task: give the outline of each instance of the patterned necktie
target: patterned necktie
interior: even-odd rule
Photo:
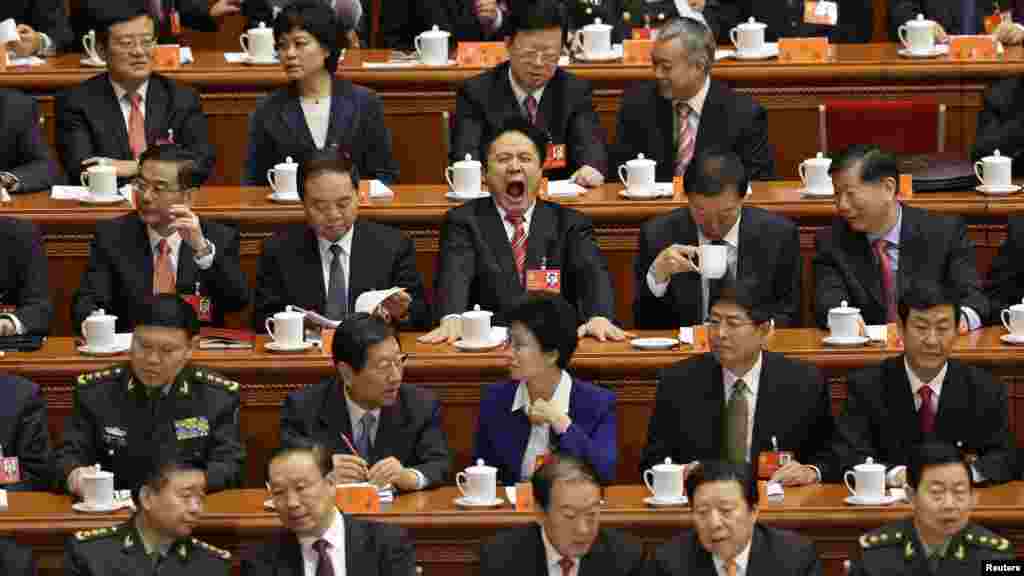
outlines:
[[[129,117],[128,127],[129,145],[134,158],[138,158],[146,148],[146,141],[144,119],[141,107],[141,96],[136,92],[128,96],[131,107]]]
[[[524,99],[524,103],[527,113],[527,117],[530,123],[534,125],[536,124],[536,119],[538,107],[538,103],[533,95],[529,95]]]
[[[684,176],[687,168],[694,154],[695,136],[694,131],[688,120],[691,110],[690,106],[685,102],[677,102],[675,107],[678,118],[679,128],[675,169],[675,176]]]
[[[878,238],[873,244],[873,249],[879,261],[883,292],[883,301],[885,305],[887,322],[895,322],[897,317],[895,292],[893,284],[893,274],[890,256],[888,252],[888,241],[883,238]]]
[[[746,384],[742,379],[738,379],[735,383],[726,408],[726,428],[725,441],[723,445],[725,459],[731,462],[741,464],[746,462],[747,454],[747,444],[749,409],[749,405],[746,392],[748,388]]]
[[[370,412],[365,412],[359,421],[359,434],[356,439],[355,446],[359,452],[359,456],[363,458],[369,464],[371,460],[372,445],[371,436],[373,427],[376,421],[376,417]]]
[[[514,228],[513,237],[511,242],[517,273],[521,284],[525,286],[525,265],[527,246],[527,237],[522,215],[508,213],[506,219]]]
[[[928,435],[932,433],[934,429],[935,412],[931,402],[933,391],[929,386],[926,385],[919,389],[918,393],[920,397],[921,403],[918,413],[920,427],[922,434]]]
[[[574,567],[575,563],[573,560],[566,557],[562,557],[558,563],[561,569],[562,576],[571,576],[573,567]]]
[[[331,544],[323,539],[318,539],[312,544],[313,550],[317,553],[318,558],[315,576],[334,576],[334,569],[327,551]]]
[[[153,294],[176,293],[176,275],[172,266],[170,254],[170,247],[166,239],[161,239],[157,247],[157,256],[155,262],[153,276]]]
[[[340,257],[344,250],[337,244],[331,244],[330,249],[331,255],[326,311],[327,317],[334,320],[339,320],[348,312],[348,293],[344,267]]]

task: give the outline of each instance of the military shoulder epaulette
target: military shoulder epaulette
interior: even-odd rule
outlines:
[[[231,553],[225,550],[216,547],[193,537],[192,540],[193,544],[198,547],[204,549],[214,556],[226,561],[231,561]]]
[[[1011,545],[1009,541],[983,528],[977,527],[971,527],[966,530],[964,537],[964,541],[971,545],[981,548],[985,548],[1003,552],[1010,551]]]
[[[223,388],[230,392],[235,393],[239,392],[239,383],[203,368],[196,368],[194,372],[195,378],[200,381]]]
[[[83,542],[109,537],[115,536],[119,533],[120,525],[118,525],[88,530],[76,531],[74,534],[75,540]]]
[[[77,380],[77,386],[83,386],[106,380],[112,377],[119,377],[123,371],[123,367],[118,366],[80,374]]]
[[[884,527],[862,535],[859,539],[859,543],[863,549],[869,549],[902,544],[907,539],[902,528],[891,527],[891,528]]]

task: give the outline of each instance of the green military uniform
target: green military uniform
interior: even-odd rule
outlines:
[[[148,554],[133,519],[118,526],[76,532],[68,541],[65,549],[64,570],[66,576],[142,576],[149,575],[170,576],[209,576],[228,575],[231,567],[231,554],[194,538],[185,538],[175,542],[163,553]]]
[[[859,541],[861,548],[861,560],[852,566],[850,574],[858,576],[891,576],[906,575],[923,576],[928,575],[943,576],[966,575],[975,576],[983,573],[985,561],[1014,559],[1014,548],[1009,541],[978,525],[971,523],[949,540],[945,548],[935,552],[936,556],[930,559],[914,528],[912,519],[890,524],[861,536]]]
[[[131,489],[141,483],[145,467],[138,464],[158,449],[165,453],[173,447],[180,459],[206,462],[208,491],[212,492],[239,486],[245,454],[240,441],[238,414],[239,406],[239,384],[201,367],[186,365],[171,385],[161,389],[149,390],[133,375],[129,363],[78,376],[74,390],[72,415],[64,431],[64,439],[57,456],[58,468],[65,482],[72,469],[97,463],[115,474],[116,489]]]

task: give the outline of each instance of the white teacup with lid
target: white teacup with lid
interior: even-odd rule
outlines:
[[[80,182],[83,187],[87,187],[91,196],[98,199],[109,198],[118,195],[117,182],[117,176],[116,167],[105,160],[90,166],[80,173]]]
[[[898,27],[898,36],[903,45],[912,53],[928,53],[934,49],[935,43],[935,21],[925,19],[924,14],[918,14],[915,19],[907,21],[906,23]]]
[[[618,176],[630,195],[639,196],[647,196],[657,194],[655,183],[656,171],[655,172],[656,161],[645,158],[644,153],[639,153],[636,158],[628,161],[618,167]]]
[[[423,64],[432,66],[445,65],[448,63],[448,58],[449,40],[451,33],[439,29],[438,25],[433,25],[431,29],[420,34],[414,37],[414,47],[420,59]]]
[[[974,164],[975,173],[979,181],[986,186],[993,187],[1003,187],[1012,185],[1012,157],[1008,156],[1003,156],[997,148],[992,155],[984,157],[979,161]]]
[[[266,26],[265,22],[259,22],[258,27],[252,28],[241,34],[239,38],[240,44],[246,55],[254,62],[261,62],[268,63],[274,61],[274,47],[275,41],[273,29]]]
[[[1010,306],[1008,309],[1002,309],[1000,316],[1002,322],[1005,328],[1012,334],[1019,337],[1024,335],[1024,302]]]
[[[843,300],[839,307],[831,308],[828,313],[828,327],[833,338],[854,338],[861,335],[861,330],[862,320],[859,308],[849,306],[847,301]]]
[[[490,342],[491,336],[491,325],[493,313],[489,311],[481,310],[478,303],[473,310],[465,312],[461,315],[462,339],[466,342],[472,344],[485,344]]]
[[[844,474],[844,482],[850,494],[861,500],[866,502],[882,500],[885,496],[886,472],[885,466],[874,462],[869,456],[864,463],[854,466],[852,470],[847,470]],[[855,486],[850,485],[851,474],[854,478]]]
[[[95,509],[111,508],[114,503],[114,474],[109,471],[102,470],[99,463],[93,467],[89,467],[81,473],[80,482],[83,500],[87,507]]]
[[[806,159],[799,164],[798,169],[799,175],[805,189],[818,192],[829,190],[831,187],[828,174],[832,160],[824,156],[823,152],[818,152],[815,157]]]
[[[81,323],[81,332],[86,341],[86,345],[89,349],[97,351],[109,350],[113,348],[115,344],[115,329],[117,316],[106,314],[105,309],[96,309]]]
[[[481,162],[472,159],[471,154],[466,154],[464,160],[455,161],[451,166],[446,169],[445,177],[454,194],[461,197],[476,197],[480,195],[481,191],[481,182],[482,166]]]
[[[765,31],[768,25],[756,21],[755,17],[750,17],[747,22],[738,25],[729,30],[729,36],[737,51],[742,54],[757,54],[763,51],[765,43],[764,39]]]
[[[274,196],[278,198],[287,199],[298,199],[297,180],[297,174],[298,164],[294,162],[292,157],[288,156],[283,163],[275,164],[273,168],[267,170],[267,180],[270,186],[274,191]]]
[[[595,18],[594,22],[583,27],[582,30],[582,37],[583,53],[586,58],[596,58],[609,55],[612,51],[611,41],[612,29],[612,25],[604,24],[600,18]]]
[[[456,485],[462,495],[468,500],[474,503],[493,503],[496,499],[497,471],[496,467],[486,465],[483,459],[478,459],[475,465],[468,467],[463,471],[456,474]]]
[[[683,473],[686,466],[673,463],[671,458],[666,458],[664,462],[656,465],[644,471],[643,478],[645,484],[655,500],[666,502],[680,501],[683,497]]]
[[[272,317],[265,320],[265,328],[268,334],[277,345],[286,348],[300,348],[304,343],[304,333],[303,329],[305,314],[294,310],[289,306],[283,311],[275,313]]]

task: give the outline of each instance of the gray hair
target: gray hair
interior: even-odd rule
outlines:
[[[701,66],[706,74],[710,74],[711,66],[714,61],[716,46],[714,35],[704,22],[690,17],[681,17],[672,19],[658,29],[657,42],[667,42],[678,38],[687,54],[688,61],[692,64]]]

